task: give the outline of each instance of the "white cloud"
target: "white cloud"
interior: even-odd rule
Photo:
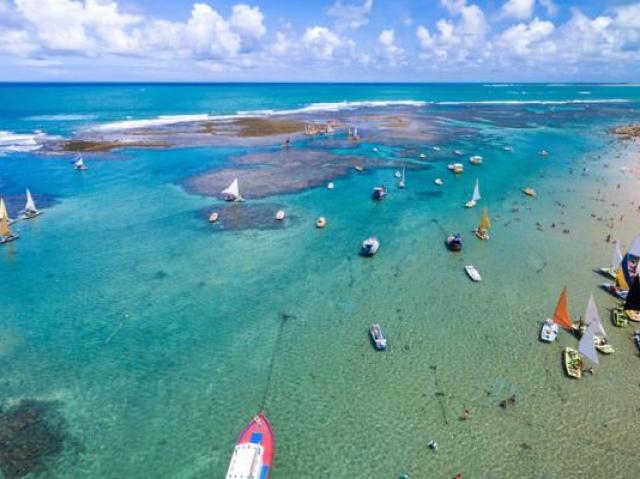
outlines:
[[[8,30],[0,31],[0,52],[19,57],[27,57],[39,51],[40,49],[38,45],[32,41],[28,33],[23,30]]]
[[[232,11],[232,15],[230,19],[230,26],[244,38],[250,41],[254,41],[263,37],[266,33],[266,28],[263,23],[264,16],[259,7],[252,7],[242,4],[233,6]]]
[[[432,48],[434,44],[434,40],[429,31],[427,27],[420,25],[416,31],[416,35],[418,38],[420,45],[421,49],[427,49]]]
[[[340,44],[341,42],[337,34],[325,27],[317,26],[307,28],[303,35],[301,40],[312,56],[318,59],[325,60],[331,59],[333,57],[334,51]]]
[[[555,28],[554,24],[548,21],[540,21],[537,17],[527,25],[522,23],[512,26],[501,34],[497,41],[500,47],[509,50],[515,54],[524,57],[531,55],[533,46],[546,39],[554,32]],[[546,42],[544,50],[545,55],[553,54],[553,44]]]
[[[554,17],[558,12],[558,8],[556,4],[551,0],[539,0],[540,5],[546,9],[548,17],[549,16]]]
[[[501,16],[514,18],[522,20],[528,19],[532,17],[535,4],[535,0],[508,0],[503,6],[501,10]]]
[[[404,62],[404,50],[395,43],[395,31],[392,29],[388,29],[381,32],[378,38],[378,53],[381,58],[386,61],[389,65],[394,66]]]
[[[336,3],[331,6],[327,12],[327,15],[335,20],[337,30],[343,30],[347,28],[356,29],[360,28],[368,23],[368,18],[373,6],[373,0],[364,0],[363,5],[357,5],[343,4],[341,0],[337,0]]]

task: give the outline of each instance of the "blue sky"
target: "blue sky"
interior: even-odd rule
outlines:
[[[170,0],[0,0],[0,80],[10,81],[640,81],[640,1],[570,0],[371,0],[286,1]]]

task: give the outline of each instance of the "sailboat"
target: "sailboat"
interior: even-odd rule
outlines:
[[[11,242],[19,238],[19,234],[13,234],[10,229],[9,219],[4,201],[1,197],[0,200],[0,244],[3,244]]]
[[[29,189],[26,189],[26,195],[27,199],[26,203],[22,217],[24,219],[31,219],[36,217],[42,214],[43,212],[37,209],[34,201]]]
[[[540,333],[540,339],[545,342],[554,342],[558,333],[558,325],[569,331],[573,331],[573,323],[571,319],[568,307],[567,294],[566,286],[562,292],[555,309],[553,318],[546,319],[543,323]]]
[[[476,237],[482,240],[489,240],[490,238],[488,231],[490,227],[490,221],[487,208],[485,207],[483,210],[483,212],[480,223],[474,231]]]
[[[637,275],[633,281],[632,285],[629,289],[626,299],[624,307],[625,313],[630,320],[636,322],[640,322],[640,279]]]
[[[603,354],[611,354],[616,350],[607,342],[607,335],[602,322],[599,316],[596,304],[593,295],[590,296],[585,314],[585,322],[587,325],[587,332],[593,325],[593,336],[592,341],[596,349]]]
[[[7,219],[7,223],[10,225],[14,223],[14,222],[15,221],[10,218],[5,205],[4,201],[0,198],[0,218],[4,218],[3,217]]]
[[[86,170],[89,168],[84,164],[83,157],[79,155],[74,162],[74,169],[79,170]]]
[[[221,193],[225,201],[231,201],[235,202],[244,201],[239,191],[238,179],[236,177],[231,184],[225,189]]]
[[[615,280],[616,276],[616,273],[622,263],[623,257],[622,253],[621,253],[619,241],[615,240],[614,243],[614,247],[612,253],[610,267],[603,267],[598,270],[601,274],[608,276]]]
[[[472,196],[472,199],[465,204],[465,207],[469,208],[473,208],[476,204],[481,198],[479,188],[479,181],[477,178],[475,185]]]
[[[401,176],[400,180],[398,184],[398,187],[401,189],[405,188],[405,167],[403,167]]]

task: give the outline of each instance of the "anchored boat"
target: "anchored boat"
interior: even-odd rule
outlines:
[[[481,240],[489,240],[490,238],[488,231],[491,226],[487,208],[485,207],[483,210],[483,212],[480,223],[474,231],[477,238]]]
[[[74,169],[79,170],[87,170],[88,168],[85,164],[82,156],[80,155],[79,155],[74,162]]]
[[[27,188],[26,193],[27,200],[22,217],[24,219],[31,219],[36,217],[42,214],[43,212],[37,209],[35,203],[29,190]]]
[[[233,202],[237,202],[244,201],[239,191],[239,187],[238,180],[236,177],[231,184],[225,189],[221,192],[222,196],[225,201]]]
[[[238,437],[226,476],[226,479],[268,479],[270,474],[274,455],[275,444],[273,432],[269,422],[262,412],[255,417]]]
[[[373,189],[372,198],[375,200],[382,200],[386,197],[387,193],[386,187],[384,186],[379,186],[381,187],[376,187]]]
[[[448,249],[452,251],[457,252],[461,250],[462,248],[462,238],[460,234],[458,232],[447,237],[445,243]]]
[[[471,264],[469,264],[464,267],[466,273],[472,281],[476,282],[480,282],[482,279],[480,274],[476,268]]]
[[[385,350],[387,346],[387,340],[382,330],[381,326],[377,323],[370,325],[369,333],[372,343],[373,341],[374,347],[378,350]]]
[[[376,237],[371,237],[363,241],[360,252],[361,256],[369,257],[375,255],[379,248],[380,244]]]
[[[610,267],[604,267],[597,269],[600,273],[613,279],[616,279],[617,272],[620,267],[623,260],[623,256],[621,252],[619,243],[616,239],[614,242],[614,247],[612,253]]]
[[[474,165],[481,165],[483,161],[483,157],[478,155],[474,155],[476,156],[472,156],[469,158],[469,162]]]
[[[466,203],[464,207],[471,208],[475,207],[476,203],[481,199],[481,197],[479,189],[479,181],[477,178],[473,191],[471,200]]]
[[[0,244],[5,244],[17,240],[20,236],[17,234],[12,234],[10,227],[9,218],[4,201],[1,197],[0,200]]]
[[[574,348],[566,347],[563,351],[563,361],[566,373],[570,377],[577,379],[580,379],[582,376],[582,372],[584,368],[584,364],[582,359],[579,353]]]
[[[540,333],[540,339],[541,341],[550,343],[556,340],[558,332],[558,325],[569,331],[573,331],[573,323],[570,317],[567,298],[567,290],[565,286],[562,292],[555,309],[553,319],[546,319],[543,323]]]

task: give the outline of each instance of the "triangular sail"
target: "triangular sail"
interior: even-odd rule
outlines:
[[[29,189],[27,189],[26,192],[27,199],[25,207],[25,211],[30,212],[36,212],[37,210],[33,199]]]
[[[625,303],[625,309],[627,310],[640,311],[640,278],[635,277],[633,282],[628,292],[627,297]]]
[[[487,208],[485,207],[483,210],[483,212],[480,223],[479,227],[484,230],[488,230],[491,226]]]
[[[620,247],[619,241],[615,241],[614,249],[613,250],[611,260],[611,274],[613,274],[617,271],[621,264],[623,259],[623,256],[621,252]]]
[[[84,166],[83,156],[78,156],[74,164],[76,167],[80,167]]]
[[[9,223],[7,218],[3,216],[3,217],[0,218],[0,236],[5,237],[11,236],[11,232],[9,227]]]
[[[472,198],[472,200],[477,202],[478,201],[481,199],[479,188],[479,180],[476,180],[476,182],[473,193]]]
[[[594,329],[594,334],[597,334],[601,336],[606,336],[606,332],[600,319],[595,301],[593,295],[590,296],[585,313],[585,323],[590,326],[593,325]]]
[[[568,307],[567,294],[567,290],[565,286],[559,299],[555,310],[553,319],[555,323],[564,328],[570,331],[573,329],[573,324],[570,315]]]
[[[0,197],[0,218],[6,218],[8,224],[12,221],[8,214],[4,200]]]
[[[594,337],[597,331],[596,330],[597,327],[594,322],[588,325],[588,326],[585,332],[580,341],[578,350],[582,355],[586,357],[595,364],[599,364],[597,352],[594,343]]]
[[[236,177],[231,184],[224,190],[222,192],[223,195],[228,195],[236,198],[240,197],[239,190],[238,180]]]
[[[625,276],[624,269],[623,267],[619,267],[616,273],[616,284],[619,289],[625,291],[629,289]]]

